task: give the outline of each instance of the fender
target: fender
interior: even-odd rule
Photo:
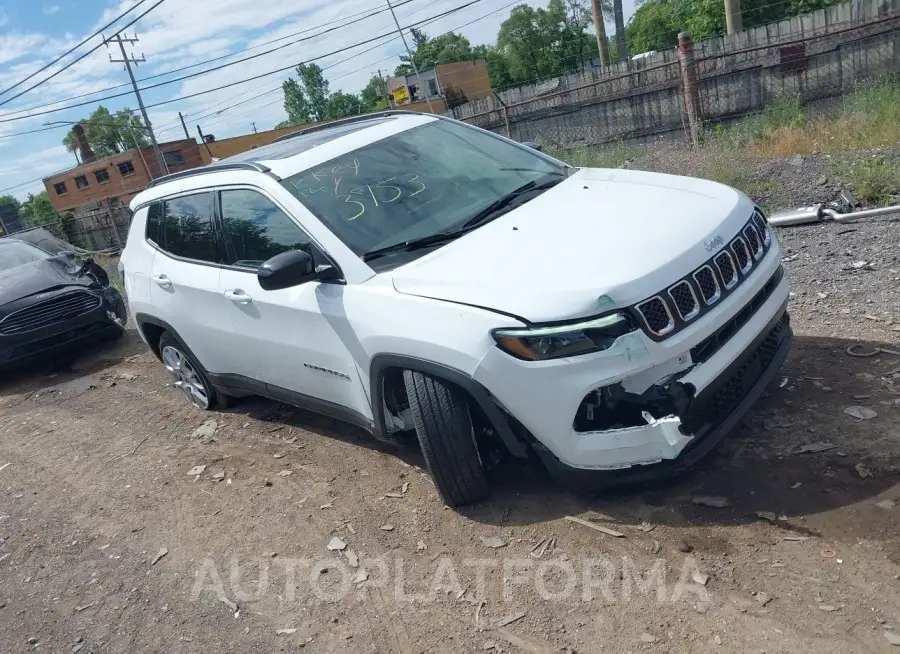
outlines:
[[[527,458],[526,446],[516,437],[503,413],[483,386],[468,375],[460,371],[438,363],[413,357],[391,354],[379,354],[372,358],[370,370],[370,396],[372,400],[376,438],[386,439],[386,420],[383,396],[383,380],[386,369],[397,368],[421,372],[457,385],[469,394],[479,406],[511,454],[518,458]]]

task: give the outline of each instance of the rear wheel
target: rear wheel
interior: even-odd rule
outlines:
[[[160,355],[175,388],[183,394],[187,400],[202,410],[227,409],[229,397],[217,391],[212,386],[199,364],[169,332],[163,332],[159,341],[159,347]]]
[[[423,455],[440,496],[449,506],[460,506],[484,499],[489,494],[489,487],[476,442],[466,395],[457,388],[438,379],[416,371],[404,371],[403,375],[413,419]]]

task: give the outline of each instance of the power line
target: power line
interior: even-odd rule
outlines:
[[[54,73],[15,95],[0,102],[1,107],[30,91],[42,85],[82,60],[104,45],[103,41],[90,50],[62,67]],[[155,4],[120,29],[116,33],[123,31],[141,19],[166,0],[158,0]]]
[[[226,59],[280,41],[307,33],[316,29],[365,14],[362,18],[348,21],[336,27],[290,43],[260,54],[261,56],[304,41],[313,39],[331,31],[352,25],[387,11],[387,8],[377,9],[375,7],[337,19],[331,20],[316,26],[274,39],[240,50],[207,60],[184,66],[136,80],[141,83]],[[69,97],[49,103],[15,110],[4,114],[4,116],[12,116],[30,111],[103,93],[130,86],[130,83],[123,83],[105,88]],[[408,4],[416,0],[403,0],[394,6],[396,7]]]
[[[136,9],[147,0],[140,0],[138,2],[98,30],[58,57],[13,85],[1,91],[0,96],[5,94],[31,79],[73,52],[98,35],[129,13]]]
[[[150,105],[146,108],[161,106],[207,93],[220,90],[282,72],[293,69],[296,65],[291,65],[221,86]],[[272,50],[195,73],[138,89],[144,91],[153,89],[200,76],[250,60],[277,50],[286,46],[281,46]],[[23,116],[0,119],[0,123],[4,123],[31,118],[130,95],[128,91],[54,109],[50,109]],[[394,32],[390,32],[305,60],[306,64],[382,39]],[[458,12],[483,0],[470,0],[469,2],[435,16],[406,26],[401,29],[409,29],[425,23]],[[165,0],[159,0],[158,4]]]

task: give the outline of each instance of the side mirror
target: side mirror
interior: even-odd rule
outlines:
[[[522,142],[522,145],[538,151],[542,151],[542,145],[536,142]]]
[[[265,290],[277,290],[302,284],[317,277],[313,258],[309,253],[302,250],[289,250],[273,257],[261,265],[257,271],[257,275],[260,286]]]

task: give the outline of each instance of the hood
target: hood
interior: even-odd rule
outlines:
[[[536,322],[591,316],[609,308],[629,306],[660,291],[663,287],[700,266],[715,253],[704,245],[720,236],[726,243],[742,228],[753,212],[753,203],[740,192],[720,184],[700,179],[626,170],[581,169],[561,183],[497,219],[432,252],[393,271],[393,284],[398,292],[488,308]]]
[[[60,257],[53,257],[29,263],[6,270],[0,271],[0,309],[6,304],[31,295],[68,286],[85,287],[90,286],[91,280],[86,277],[77,278],[70,268],[71,263]]]

